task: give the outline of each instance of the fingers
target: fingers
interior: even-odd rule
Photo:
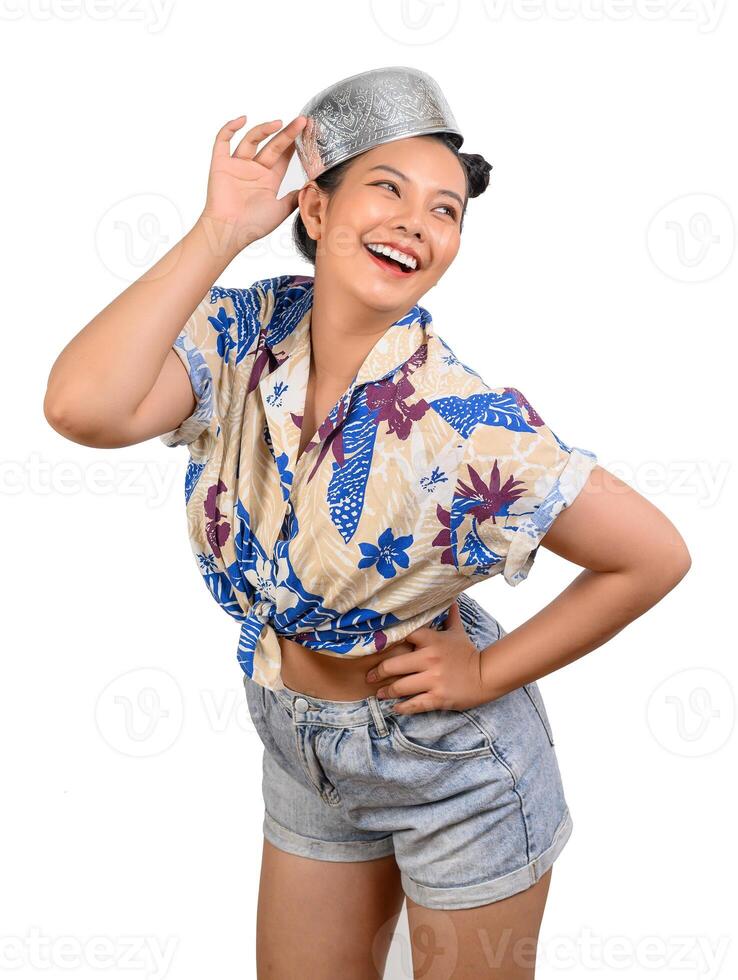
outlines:
[[[283,176],[295,148],[294,140],[304,127],[308,118],[304,116],[299,116],[294,119],[279,133],[272,138],[258,153],[255,160],[267,168],[274,169]]]
[[[392,708],[393,713],[401,715],[411,715],[434,710],[438,707],[444,708],[444,705],[436,705],[430,697],[416,697],[400,702]],[[421,694],[426,692],[417,692]]]
[[[399,697],[403,698],[415,695],[427,693],[428,689],[427,679],[424,679],[422,675],[417,673],[397,679],[390,683],[386,683],[383,687],[377,690],[377,695],[384,699]]]
[[[285,218],[289,216],[298,206],[299,189],[288,192],[282,197],[278,199],[278,203],[283,205],[284,213]]]
[[[258,145],[281,126],[282,120],[278,119],[258,124],[246,132],[231,155],[230,142],[234,134],[248,118],[244,115],[225,124],[217,134],[213,150],[213,160],[226,157],[242,160],[254,160],[266,168],[273,169],[278,177],[282,178],[286,172],[290,159],[296,148],[295,139],[307,122],[307,116],[298,116],[276,135],[257,153]],[[295,210],[293,204],[290,210]]]
[[[293,213],[298,205],[298,197],[299,191],[295,190],[289,192],[281,197],[276,199],[276,203],[281,205],[281,217],[278,218],[277,224],[281,224],[285,220]]]
[[[404,639],[418,645],[426,642],[430,643],[437,639],[438,631],[433,627],[429,625],[432,620],[425,624],[417,628],[410,633],[406,635]]]
[[[234,157],[242,159],[253,159],[255,155],[259,142],[263,141],[268,135],[278,129],[281,124],[281,119],[277,119],[268,122],[262,123],[250,129],[246,133],[238,144],[233,154]]]
[[[449,623],[456,625],[462,624],[460,610],[457,600],[454,600],[451,604],[444,623],[445,628],[449,628]]]
[[[389,676],[411,674],[423,669],[423,663],[415,652],[406,653],[389,656],[375,665],[367,675],[369,680],[381,680]]]
[[[227,156],[230,156],[230,141],[233,135],[243,124],[247,118],[246,114],[229,121],[219,130],[214,143],[212,158],[214,159]]]
[[[296,149],[296,144],[293,139],[279,155],[276,160],[271,166],[271,170],[278,178],[280,182],[283,179],[289,164],[289,162]],[[258,163],[262,161],[257,157]]]
[[[425,641],[429,642],[436,638],[438,631],[431,627],[421,626],[405,636],[403,640],[409,641],[415,644],[420,644]]]

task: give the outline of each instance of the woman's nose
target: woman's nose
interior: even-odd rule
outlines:
[[[407,223],[401,223],[395,226],[398,231],[402,231],[406,235],[410,235],[417,238],[421,242],[425,240],[425,231],[424,226],[421,220],[408,220]]]

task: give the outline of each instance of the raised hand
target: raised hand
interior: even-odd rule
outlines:
[[[231,154],[230,139],[243,125],[248,117],[242,116],[225,124],[217,134],[213,149],[208,181],[206,202],[201,217],[227,226],[242,247],[267,235],[296,209],[299,189],[287,193],[281,199],[276,196],[295,148],[295,139],[307,123],[307,116],[298,116],[274,136],[259,150],[258,145],[282,125],[280,119],[261,123],[248,130]]]

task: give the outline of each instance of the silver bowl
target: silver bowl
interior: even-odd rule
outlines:
[[[457,147],[461,147],[463,139],[451,110],[437,82],[428,74],[415,68],[395,66],[366,71],[338,81],[312,97],[299,114],[307,117],[307,122],[295,141],[297,154],[308,181],[313,179],[329,168],[376,146],[402,138],[440,132],[448,133]]]

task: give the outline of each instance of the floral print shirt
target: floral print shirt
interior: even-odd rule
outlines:
[[[435,329],[429,311],[417,304],[387,329],[371,349],[351,383],[297,459],[311,357],[310,328],[314,279],[304,275],[283,275],[240,288],[212,287],[172,345],[188,372],[196,399],[195,411],[174,430],[159,437],[168,447],[188,446],[185,494],[189,538],[204,582],[217,603],[241,625],[236,659],[249,677],[271,689],[282,687],[278,633],[328,657],[353,657],[376,653],[422,625],[441,626],[454,599],[476,582],[500,574],[513,587],[527,578],[541,540],[558,514],[578,496],[597,460],[593,452],[564,444],[521,392],[512,387],[490,388],[476,371],[461,362]]]

